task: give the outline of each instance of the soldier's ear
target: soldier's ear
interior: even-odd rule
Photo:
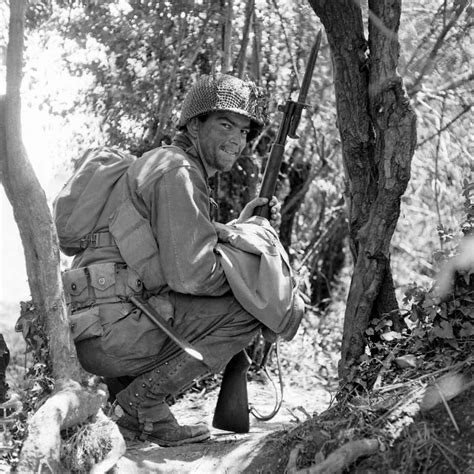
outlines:
[[[200,126],[200,122],[198,118],[194,117],[195,118],[190,119],[186,125],[186,128],[189,134],[192,138],[197,138]]]

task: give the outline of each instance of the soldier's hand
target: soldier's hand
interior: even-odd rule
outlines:
[[[239,223],[243,222],[249,218],[253,215],[256,208],[268,203],[268,198],[258,197],[250,201],[243,209],[239,217],[236,222]],[[281,206],[276,197],[274,195],[269,203],[270,211],[270,222],[273,227],[279,226],[281,222]]]
[[[279,227],[281,223],[281,205],[276,196],[273,196],[269,204],[270,208],[271,215],[270,216],[270,221],[271,225],[275,228]]]

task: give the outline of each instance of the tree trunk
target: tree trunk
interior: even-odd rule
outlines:
[[[261,55],[262,47],[261,49],[262,34],[260,22],[256,12],[254,12],[253,19],[253,25],[254,37],[252,53],[252,62],[251,66],[252,75],[256,83],[260,85],[262,80],[261,73]]]
[[[400,16],[400,0],[379,0],[370,2],[369,27],[369,43],[364,36],[362,12],[358,3],[351,0],[340,0],[329,2],[322,0],[310,0],[311,5],[325,27],[332,55],[339,130],[341,137],[343,157],[347,180],[347,201],[350,231],[350,245],[355,264],[345,315],[342,350],[339,372],[342,377],[348,374],[350,366],[363,354],[365,346],[364,332],[371,318],[397,309],[390,267],[390,242],[399,216],[400,202],[409,180],[411,160],[416,139],[416,122],[401,80],[396,71],[399,48],[397,34]]]
[[[232,73],[232,41],[233,19],[233,0],[225,0],[222,5],[223,5],[223,9],[224,19],[222,27],[223,31],[223,38],[222,45],[223,43],[222,72],[225,73]]]
[[[234,71],[239,78],[243,78],[245,72],[247,61],[247,49],[249,41],[251,25],[255,7],[255,0],[249,0],[246,5],[245,20],[243,29],[242,38],[239,54],[235,62],[234,67]]]
[[[50,353],[53,360],[57,361],[53,369],[54,378],[69,377],[78,380],[80,371],[69,329],[59,267],[59,247],[46,197],[27,157],[21,134],[21,111],[20,88],[22,73],[23,49],[23,20],[25,8],[25,1],[11,1],[11,11],[9,41],[7,52],[7,93],[5,99],[4,135],[6,155],[2,157],[3,181],[6,194],[13,208],[15,220],[19,228],[25,254],[27,273],[32,299],[43,317],[47,332],[54,335],[49,342]]]
[[[105,392],[98,393],[96,389],[85,389],[80,386],[81,371],[70,332],[59,266],[59,250],[56,232],[46,198],[26,154],[21,135],[21,110],[20,89],[22,74],[24,19],[26,2],[22,0],[10,0],[9,41],[7,51],[7,94],[0,102],[0,165],[4,188],[11,204],[20,233],[25,253],[27,272],[33,303],[40,316],[40,324],[44,325],[48,339],[49,354],[52,364],[52,375],[56,382],[53,394],[29,422],[29,432],[21,453],[19,468],[20,472],[38,471],[43,467],[52,471],[60,470],[60,429],[72,423],[82,422],[96,413],[105,400]]]

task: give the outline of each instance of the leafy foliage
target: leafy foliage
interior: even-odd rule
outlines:
[[[102,116],[105,132],[112,144],[126,148],[139,155],[147,150],[169,141],[174,129],[173,118],[176,103],[181,100],[184,92],[196,73],[209,73],[213,67],[211,57],[217,54],[219,27],[219,4],[212,2],[199,4],[194,7],[188,2],[170,2],[158,0],[147,2],[96,2],[85,7],[79,6],[58,18],[60,32],[86,49],[93,47],[98,53],[93,57],[86,57],[78,61],[74,58],[65,58],[72,74],[91,73],[95,79],[95,86],[85,98],[94,111]]]
[[[404,302],[410,308],[403,311],[408,325],[401,333],[392,330],[392,322],[388,317],[372,321],[366,332],[367,338],[367,354],[362,357],[360,366],[344,388],[344,392],[359,388],[366,390],[380,386],[381,382],[381,373],[387,370],[394,361],[402,369],[410,368],[416,375],[422,366],[425,370],[439,369],[456,362],[468,359],[471,354],[474,337],[474,268],[470,268],[464,275],[456,273],[453,287],[448,296],[440,299],[436,286],[428,289],[413,283],[406,292]],[[391,372],[390,376],[396,376],[397,372]],[[386,383],[395,381],[385,379]]]
[[[422,367],[426,370],[439,369],[451,364],[469,359],[474,341],[474,263],[472,251],[474,244],[471,233],[472,212],[473,204],[471,197],[472,183],[466,180],[463,195],[467,196],[464,208],[466,215],[462,227],[465,237],[460,241],[456,241],[456,232],[447,230],[442,227],[438,228],[438,234],[443,247],[435,252],[434,259],[441,269],[437,280],[428,288],[413,282],[406,291],[403,302],[406,308],[400,312],[405,319],[406,325],[402,331],[395,331],[389,314],[381,318],[371,320],[365,332],[367,341],[366,354],[362,356],[359,366],[354,369],[339,396],[345,396],[362,391],[379,388],[385,376],[385,382],[395,382],[386,377],[397,377],[397,371],[388,371],[394,362],[401,370],[410,369],[414,375]]]
[[[48,339],[42,323],[39,318],[39,313],[33,303],[29,302],[21,302],[21,315],[15,327],[16,331],[21,332],[27,345],[26,352],[31,354],[31,364],[24,376],[24,383],[18,387],[19,408],[13,415],[13,422],[8,426],[13,448],[6,452],[4,457],[12,467],[17,465],[23,441],[26,436],[28,420],[44,402],[54,389],[54,382],[48,348]]]

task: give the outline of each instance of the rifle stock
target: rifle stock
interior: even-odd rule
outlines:
[[[249,413],[246,375],[251,364],[248,354],[243,350],[234,356],[227,365],[225,369],[212,424],[215,428],[240,433],[245,433],[249,431]],[[278,133],[275,141],[272,145],[270,155],[263,176],[259,197],[266,197],[269,201],[275,193],[277,181],[284,155],[285,145],[287,137],[298,138],[296,132],[301,116],[302,110],[307,107],[306,99],[316,62],[321,40],[321,31],[319,31],[311,51],[298,98],[296,102],[289,99],[281,109],[284,115],[279,127]],[[255,208],[254,215],[270,219],[270,205],[266,205]]]
[[[249,430],[249,412],[247,388],[247,373],[251,363],[250,359],[245,350],[241,350],[238,354],[234,355],[227,365],[225,369],[212,423],[213,427],[223,430],[239,433],[247,433]]]

